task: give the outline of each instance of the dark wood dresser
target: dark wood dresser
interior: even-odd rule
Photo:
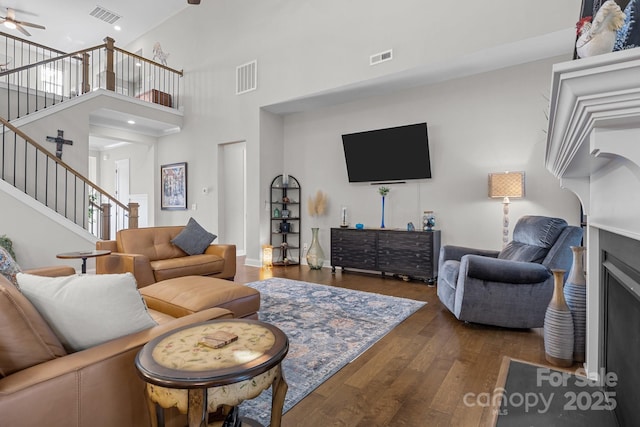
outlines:
[[[408,279],[419,279],[431,284],[435,282],[438,274],[438,263],[440,247],[440,231],[413,231],[377,229],[331,228],[331,265],[334,272],[337,267],[358,269],[393,274]]]

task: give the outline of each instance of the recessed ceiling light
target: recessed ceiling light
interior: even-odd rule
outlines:
[[[116,31],[120,31],[121,29],[121,27],[117,25],[115,25],[114,28]]]
[[[136,123],[135,122],[134,120],[128,120],[127,123],[132,125]]]

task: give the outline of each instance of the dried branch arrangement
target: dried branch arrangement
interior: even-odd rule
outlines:
[[[318,190],[314,197],[310,196],[308,200],[308,212],[310,216],[320,216],[325,214],[326,212],[328,200],[326,194],[319,190]]]

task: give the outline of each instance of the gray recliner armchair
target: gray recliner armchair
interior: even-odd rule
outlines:
[[[572,263],[572,254],[570,246],[580,246],[583,232],[582,228],[568,225],[564,219],[539,216],[523,216],[517,223],[513,232],[513,240],[501,251],[484,250],[448,245],[441,248],[439,260],[439,274],[437,286],[437,294],[442,303],[460,320],[509,328],[535,328],[544,326],[545,312],[554,291],[552,269],[563,269],[568,272]]]

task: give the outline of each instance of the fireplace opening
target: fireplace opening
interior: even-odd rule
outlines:
[[[606,391],[615,392],[615,415],[620,426],[640,425],[640,412],[637,407],[637,388],[640,381],[640,241],[600,230],[600,250],[602,263],[601,272],[601,332],[603,372],[616,374],[615,384],[605,384]]]

